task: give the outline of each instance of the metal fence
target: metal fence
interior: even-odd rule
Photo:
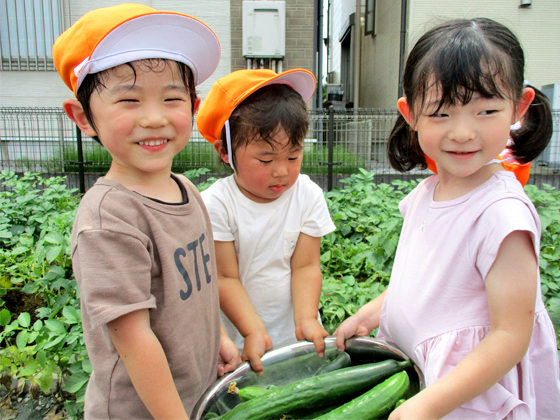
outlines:
[[[106,172],[110,165],[110,157],[104,148],[89,137],[83,136],[61,108],[0,108],[0,168],[21,173],[26,171],[40,172],[46,176],[67,176],[67,186],[85,191],[101,176]],[[393,109],[372,109],[336,110],[332,109],[321,111],[309,111],[312,123],[304,144],[304,158],[302,172],[308,174],[326,191],[342,185],[341,180],[363,168],[376,174],[374,181],[388,183],[395,179],[409,180],[427,177],[432,172],[416,170],[405,174],[397,172],[390,167],[386,155],[386,142],[397,116],[397,111]],[[198,180],[203,181],[210,177],[223,177],[232,171],[219,163],[217,154],[211,145],[202,138],[195,126],[190,141],[174,160],[173,171],[179,173],[200,168],[207,168],[211,170]],[[553,112],[555,129],[550,145],[532,165],[529,182],[540,187],[545,183],[560,188],[560,109]]]

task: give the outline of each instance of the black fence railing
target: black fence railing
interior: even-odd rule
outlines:
[[[40,172],[46,176],[66,176],[68,187],[86,191],[110,167],[110,157],[106,150],[95,141],[80,133],[61,108],[0,108],[0,169],[22,173],[27,171]],[[395,179],[409,180],[427,177],[432,172],[417,170],[405,174],[397,172],[390,167],[386,154],[386,141],[398,114],[395,109],[370,109],[338,110],[332,109],[309,111],[312,123],[304,144],[305,151],[302,172],[308,174],[326,191],[341,185],[340,181],[363,168],[376,174],[374,181],[388,183]],[[190,141],[174,160],[173,171],[180,173],[193,169],[208,168],[209,172],[202,176],[201,182],[210,177],[220,177],[232,172],[229,168],[219,163],[217,154],[211,145],[202,138],[195,126]],[[555,127],[550,145],[532,165],[529,183],[540,187],[545,183],[560,188],[560,110],[554,110],[553,114]]]

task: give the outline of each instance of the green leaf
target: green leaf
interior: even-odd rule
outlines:
[[[58,334],[64,334],[64,336],[67,332],[66,329],[64,325],[61,321],[57,320],[45,320],[45,325],[49,330]]]
[[[22,312],[18,317],[18,322],[21,327],[27,328],[30,326],[31,320],[30,314],[26,312]]]
[[[41,349],[38,353],[37,351],[36,358],[37,362],[42,366],[45,366],[47,362],[47,359],[46,352],[42,350]]]
[[[65,381],[63,389],[67,392],[71,393],[75,393],[79,391],[82,387],[86,385],[89,380],[89,375],[82,373],[76,373],[71,376]]]
[[[21,351],[23,351],[27,345],[28,344],[28,340],[29,334],[27,330],[24,330],[19,332],[16,338],[16,342],[17,348]]]
[[[46,393],[50,392],[53,381],[53,372],[49,369],[44,369],[35,379],[35,380],[43,392]]]
[[[80,314],[74,307],[70,306],[65,306],[63,309],[63,314],[66,319],[68,324],[77,324],[81,322],[81,319]]]
[[[4,327],[10,323],[11,319],[11,314],[9,310],[5,308],[0,311],[0,326]]]

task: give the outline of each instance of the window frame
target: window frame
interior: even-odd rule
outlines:
[[[376,22],[377,8],[376,6],[377,0],[365,0],[365,15],[364,35],[372,35],[372,37],[376,36]]]

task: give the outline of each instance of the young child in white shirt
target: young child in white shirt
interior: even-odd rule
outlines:
[[[228,334],[242,352],[242,360],[248,360],[256,373],[263,373],[261,358],[266,351],[303,340],[312,341],[319,356],[324,355],[324,339],[328,334],[319,321],[318,308],[322,285],[320,262],[321,237],[333,231],[335,227],[330,217],[322,189],[306,176],[300,174],[304,139],[309,123],[305,104],[315,90],[315,78],[308,70],[296,69],[278,74],[270,70],[240,70],[216,81],[197,114],[197,129],[214,147],[224,161],[232,166],[234,174],[218,181],[201,194],[211,216],[216,249],[222,322]]]

